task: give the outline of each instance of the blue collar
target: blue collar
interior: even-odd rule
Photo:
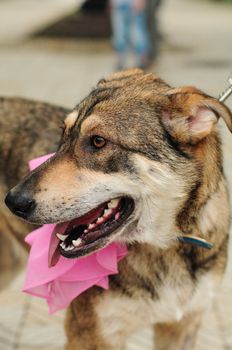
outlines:
[[[178,237],[178,241],[182,243],[189,244],[196,246],[203,247],[201,248],[211,249],[213,248],[213,244],[209,242],[208,242],[204,239],[197,237],[189,235],[183,235]]]

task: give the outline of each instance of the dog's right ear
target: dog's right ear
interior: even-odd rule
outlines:
[[[176,139],[179,142],[194,144],[209,135],[214,129],[221,116],[232,133],[232,115],[229,109],[223,104],[216,99],[205,94],[199,90],[193,87],[184,87],[181,88],[169,90],[165,95],[164,109],[162,115],[162,121],[165,127],[172,137]]]

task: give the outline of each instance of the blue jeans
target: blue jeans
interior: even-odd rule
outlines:
[[[148,55],[150,51],[151,47],[150,43],[150,39],[147,26],[146,17],[146,11],[137,12],[133,10],[131,6],[127,4],[123,5],[113,6],[112,11],[112,17],[113,39],[115,48],[118,54],[122,54],[126,53],[131,45],[134,51],[138,55]]]

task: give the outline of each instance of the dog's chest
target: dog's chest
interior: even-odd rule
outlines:
[[[202,311],[210,305],[218,280],[213,274],[208,274],[202,277],[194,291],[192,285],[187,283],[185,286],[171,286],[168,282],[159,289],[158,298],[155,300],[145,297],[131,298],[115,293],[107,292],[97,307],[97,311],[105,336],[110,338],[124,335],[126,337],[130,334],[142,328],[150,326],[157,323],[167,323],[180,321],[187,313]]]

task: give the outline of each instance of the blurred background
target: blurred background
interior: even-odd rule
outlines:
[[[136,45],[126,44],[126,53],[117,43],[118,35],[122,25],[116,18],[115,8],[105,0],[0,0],[0,96],[20,96],[54,103],[67,107],[73,107],[86,95],[99,79],[112,72],[123,65],[130,66],[137,63],[149,71],[155,72],[171,85],[194,85],[211,95],[218,96],[227,86],[227,78],[232,70],[232,0],[159,0],[147,0],[144,16],[146,20],[149,43],[149,52],[137,50]],[[0,350],[61,350],[65,341],[62,324],[64,313],[60,312],[49,317],[45,302],[25,295],[20,292],[23,279],[23,272],[6,290],[0,293]],[[220,350],[232,350],[232,265],[230,261],[224,282],[212,309],[206,316],[198,339],[197,350],[211,349]],[[232,137],[222,125],[222,136],[224,147],[225,168],[232,190]],[[152,330],[145,330],[128,340],[128,350],[152,349]],[[139,40],[144,44],[146,39],[144,36]],[[232,108],[232,97],[227,104]]]

